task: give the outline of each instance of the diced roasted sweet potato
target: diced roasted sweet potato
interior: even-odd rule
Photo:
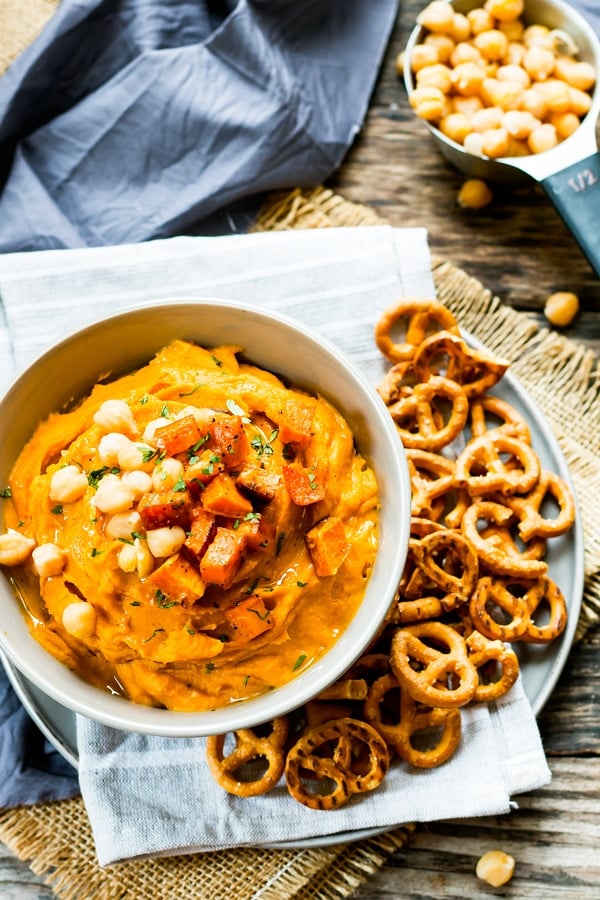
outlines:
[[[217,527],[214,538],[208,546],[200,562],[200,573],[204,581],[208,584],[213,584],[226,589],[231,586],[243,561],[246,544],[245,536],[239,534],[234,530],[223,527]]]
[[[343,523],[338,516],[329,516],[320,521],[309,530],[304,538],[308,549],[317,575],[322,577],[336,574],[350,550],[351,546],[347,539]]]
[[[216,418],[209,426],[211,448],[220,455],[225,469],[234,469],[239,467],[248,454],[250,446],[241,417],[236,414]]]
[[[166,599],[159,601],[159,606],[171,602],[179,603],[185,607],[191,607],[195,601],[203,596],[205,589],[205,584],[196,568],[180,554],[175,554],[167,559],[148,576],[148,581],[158,589]]]
[[[195,445],[200,439],[202,435],[193,415],[187,415],[173,421],[169,422],[155,431],[154,438],[156,444],[160,450],[165,452],[170,456],[185,452],[189,448]]]
[[[163,527],[171,527],[177,525],[187,529],[190,523],[192,503],[190,494],[187,490],[179,491],[149,492],[141,496],[137,509],[145,529],[151,530]]]
[[[296,505],[306,506],[324,499],[325,495],[325,485],[322,473],[317,469],[311,467],[307,469],[296,462],[282,468],[286,485],[292,500]]]
[[[281,477],[279,473],[275,472],[270,472],[266,469],[258,467],[246,467],[237,475],[236,480],[237,485],[250,493],[263,502],[267,502],[273,499],[281,482]]]
[[[191,522],[184,546],[186,550],[199,560],[203,555],[214,536],[216,531],[216,526],[215,517],[201,507],[196,506],[192,510]]]
[[[249,499],[241,494],[232,477],[226,473],[222,473],[215,478],[207,485],[202,493],[202,507],[212,514],[234,519],[242,517],[253,511],[252,505]]]
[[[297,399],[290,399],[285,402],[284,413],[279,430],[279,435],[283,443],[305,444],[311,440],[315,408],[314,402],[304,401]]]
[[[247,545],[250,550],[255,550],[272,552],[275,547],[276,541],[276,530],[274,524],[263,515],[251,513],[239,522],[237,530],[246,537]]]
[[[225,612],[225,616],[235,632],[235,640],[242,641],[248,641],[270,629],[274,623],[270,618],[269,611],[265,606],[262,598],[253,595],[240,601],[233,607]]]

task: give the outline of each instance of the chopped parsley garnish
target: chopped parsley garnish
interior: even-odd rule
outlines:
[[[243,679],[243,684],[245,687],[248,683],[250,677],[249,675],[245,675]]]
[[[156,635],[156,634],[160,632],[164,632],[166,630],[163,628],[156,628],[149,637],[143,640],[142,643],[146,643],[153,639]]]
[[[91,553],[91,557],[93,558],[102,555],[104,551],[97,549],[99,548],[93,547]]]
[[[298,580],[297,582],[297,586],[301,588],[305,587],[305,586],[309,583]]]
[[[244,517],[244,521],[260,520],[261,518],[261,514],[257,512],[248,512]]]
[[[145,405],[147,404],[149,400],[149,396],[148,394],[144,394],[140,399],[139,401],[140,405]]]
[[[194,454],[208,441],[210,437],[210,433],[203,436],[194,444],[189,448],[188,453]]]
[[[141,606],[141,602],[139,601],[132,601],[129,605],[134,607]]]
[[[158,454],[158,450],[150,448],[138,447],[141,454],[143,463],[147,463],[151,461]]]
[[[131,535],[134,540],[137,539],[142,540],[144,539],[144,535],[136,531],[132,532],[131,531]]]
[[[261,621],[266,621],[264,620],[268,619],[269,614],[269,610],[268,610],[263,614],[260,613],[258,609],[251,608],[249,611],[256,614]]]
[[[293,672],[300,668],[306,659],[306,654],[300,654],[300,655],[294,664],[292,668]]]
[[[203,382],[199,382],[189,391],[185,392],[181,392],[177,395],[181,398],[193,395],[193,394],[203,386]]]
[[[100,480],[110,471],[110,466],[104,466],[102,467],[91,471],[87,476],[88,483],[93,487],[97,488]],[[117,468],[117,472],[119,471]]]
[[[260,434],[255,436],[250,442],[257,455],[260,457],[264,455],[272,455],[274,451],[272,444],[277,437],[278,433],[277,429],[273,429],[268,439],[261,429],[258,429]]]
[[[167,403],[165,403],[162,408],[160,414],[160,416],[166,418],[170,418],[170,411]]]
[[[63,506],[62,504],[58,504],[51,508],[51,513],[55,515],[59,515],[63,513]]]
[[[195,635],[196,633],[194,629],[190,627],[187,627],[186,629],[187,633],[191,635]]]
[[[157,589],[155,592],[155,599],[159,607],[165,609],[171,608],[178,604],[174,601],[169,599],[167,595],[161,590]]]
[[[4,498],[8,498],[12,497],[12,492],[10,487],[6,487],[0,491],[0,497]]]
[[[279,555],[281,551],[283,542],[285,538],[285,533],[282,532],[278,534],[276,545],[276,556],[280,556]]]
[[[215,668],[215,664],[212,662],[208,662],[205,667],[205,673],[209,674],[209,673],[213,672]]]
[[[171,489],[175,492],[181,492],[186,490],[186,484],[184,479],[181,476],[175,483]]]
[[[219,367],[222,367],[223,363],[218,357],[213,354],[211,354],[211,358],[215,364]]]
[[[223,643],[229,642],[230,638],[229,637],[227,634],[223,634],[219,635],[218,639]]]

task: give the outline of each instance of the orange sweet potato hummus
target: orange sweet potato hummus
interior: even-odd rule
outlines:
[[[287,386],[275,375],[240,360],[241,348],[224,346],[207,350],[179,339],[162,350],[144,367],[107,384],[100,382],[74,410],[50,415],[24,447],[11,473],[0,555],[22,597],[34,636],[47,650],[84,679],[143,704],[190,711],[208,710],[266,692],[288,681],[331,647],[353,616],[361,600],[376,553],[378,493],[374,473],[355,448],[350,427],[328,401]],[[32,578],[40,591],[31,592]]]

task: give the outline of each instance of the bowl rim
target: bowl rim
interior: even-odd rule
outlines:
[[[343,675],[374,638],[391,604],[404,566],[410,529],[410,482],[406,458],[394,424],[381,398],[360,370],[331,342],[289,315],[238,301],[198,296],[182,296],[128,305],[105,317],[72,330],[35,358],[10,384],[0,400],[0,418],[9,403],[13,403],[37,369],[65,356],[75,341],[98,338],[104,330],[165,313],[174,317],[201,310],[254,317],[263,326],[275,326],[294,333],[304,345],[312,347],[350,381],[362,407],[369,409],[369,434],[372,441],[376,431],[378,453],[384,452],[390,470],[386,472],[385,484],[381,484],[381,473],[377,473],[380,495],[403,500],[408,514],[401,516],[380,504],[380,543],[373,569],[357,614],[329,651],[295,678],[272,692],[205,712],[181,712],[143,706],[95,687],[81,679],[41,647],[30,634],[25,618],[17,608],[29,637],[26,649],[16,645],[5,625],[0,630],[0,646],[12,664],[42,691],[72,711],[117,729],[164,736],[193,737],[221,733],[259,724],[300,706]],[[5,572],[0,582],[0,604],[10,602],[19,607]],[[372,600],[374,585],[387,585],[372,605],[372,615],[367,615],[366,600]],[[35,655],[44,654],[44,672],[35,663]],[[258,365],[268,369],[252,351],[248,357]],[[143,352],[137,354],[137,359],[150,357]],[[392,547],[392,520],[396,534]],[[34,651],[34,661],[30,661],[28,650]],[[332,400],[345,417],[347,412]],[[158,340],[154,352],[162,349]],[[318,389],[327,398],[327,390]],[[285,378],[285,371],[275,372]],[[162,347],[172,338],[166,337]]]

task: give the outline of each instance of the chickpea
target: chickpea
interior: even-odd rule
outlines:
[[[96,629],[97,616],[94,608],[88,601],[80,601],[69,604],[65,608],[62,615],[62,622],[63,626],[68,633],[80,639],[92,636]]]
[[[453,87],[458,93],[464,96],[471,96],[479,94],[482,85],[486,76],[485,70],[480,66],[473,62],[467,61],[456,66],[451,73],[451,79]]]
[[[437,52],[438,62],[447,63],[450,59],[452,53],[455,47],[455,43],[449,35],[439,34],[428,34],[425,39],[424,44],[434,47]]]
[[[550,79],[540,82],[535,82],[535,87],[543,96],[547,106],[548,110],[558,112],[566,112],[571,110],[571,93],[568,85],[557,79]]]
[[[34,567],[39,577],[45,578],[57,575],[63,571],[66,561],[66,556],[63,550],[54,543],[47,543],[36,546],[32,553],[32,559]]]
[[[506,156],[508,152],[508,144],[509,136],[507,131],[504,127],[486,130],[482,134],[482,151],[484,155],[493,158],[500,158]]]
[[[577,61],[567,57],[559,57],[556,62],[555,67],[555,74],[569,85],[583,91],[588,91],[595,85],[596,79],[595,71],[592,65],[584,61]]]
[[[118,454],[118,466],[125,471],[135,470],[150,471],[154,468],[157,452],[155,448],[144,442],[135,442],[131,441],[128,446],[123,447]]]
[[[544,309],[544,313],[549,322],[556,327],[565,327],[569,325],[578,313],[579,309],[579,298],[574,292],[555,292],[547,297]]]
[[[471,118],[472,130],[477,131],[482,133],[487,130],[501,127],[504,119],[504,111],[499,107],[485,107],[479,111],[474,113]]]
[[[452,26],[450,30],[450,35],[456,42],[468,40],[471,35],[470,23],[466,16],[460,13],[456,12],[453,17]]]
[[[121,400],[112,399],[103,402],[93,417],[93,421],[105,432],[120,432],[134,437],[137,433],[137,425],[131,409],[126,402]]]
[[[462,113],[454,112],[442,118],[439,124],[439,129],[450,139],[455,141],[461,145],[464,141],[465,137],[473,130],[468,116]]]
[[[455,45],[450,57],[450,64],[454,67],[467,62],[474,62],[482,68],[486,65],[483,57],[478,49],[468,42],[460,42]]]
[[[124,544],[117,556],[117,560],[119,567],[123,571],[127,573],[132,573],[136,571],[137,567],[137,553],[134,545],[130,544]]]
[[[87,490],[88,484],[87,476],[74,463],[60,468],[53,472],[50,480],[49,491],[49,498],[54,501],[61,503],[68,503],[73,502],[81,498]]]
[[[488,11],[480,7],[469,11],[467,17],[472,35],[476,35],[482,32],[490,30],[494,27],[494,18]]]
[[[449,93],[451,86],[451,69],[444,64],[438,63],[436,64],[427,66],[419,70],[416,74],[416,82],[417,88],[424,87],[436,87],[445,94]]]
[[[414,110],[417,116],[428,121],[433,121],[439,119],[444,113],[446,109],[446,99],[444,94],[436,87],[429,86],[414,89],[409,95],[409,103]]]
[[[485,207],[492,201],[493,197],[492,193],[486,182],[480,179],[468,179],[463,183],[457,197],[457,201],[460,206],[464,208],[477,210]]]
[[[513,64],[506,64],[508,65],[499,66],[496,72],[496,80],[505,81],[519,82],[524,89],[529,88],[531,84],[531,79],[528,73],[522,66]]]
[[[474,45],[481,53],[486,60],[493,61],[504,60],[508,49],[508,39],[502,32],[497,29],[490,29],[489,31],[483,32],[475,36],[473,40]]]
[[[528,145],[525,140],[519,140],[509,134],[507,156],[512,157],[528,156],[531,152]]]
[[[163,558],[171,556],[175,553],[182,547],[186,537],[184,529],[178,526],[170,526],[147,531],[146,536],[148,548],[153,557]]]
[[[134,496],[132,491],[117,475],[113,475],[109,473],[103,477],[92,500],[92,505],[100,511],[111,515],[128,511],[133,505]]]
[[[472,132],[466,136],[464,140],[463,146],[466,152],[476,156],[483,156],[483,138],[481,133],[476,132]]]
[[[98,455],[101,462],[105,465],[113,467],[118,465],[118,455],[121,449],[131,443],[130,439],[125,435],[119,432],[111,432],[102,436],[98,444]]]
[[[10,566],[22,564],[30,555],[33,549],[36,545],[36,541],[10,528],[8,531],[0,535],[0,565]]]
[[[467,116],[471,116],[476,112],[483,109],[483,103],[481,99],[475,96],[469,97],[464,97],[459,95],[452,98],[451,103],[453,113],[454,112],[462,113]]]
[[[499,107],[504,110],[517,109],[521,107],[524,91],[520,81],[506,80],[501,81],[495,78],[486,78],[482,85],[481,91],[483,99],[491,106]]]
[[[451,5],[444,0],[432,0],[425,9],[421,11],[417,17],[417,23],[426,28],[432,32],[450,34],[453,24],[454,12]]]
[[[511,110],[504,113],[503,120],[503,124],[510,135],[518,140],[526,139],[534,128],[541,124],[539,120],[530,113],[522,110]]]
[[[142,579],[148,576],[152,571],[154,567],[154,558],[146,541],[139,538],[134,539],[134,546],[136,557],[136,568],[138,577]]]
[[[152,490],[153,485],[152,480],[152,476],[148,473],[141,470],[134,469],[123,473],[121,477],[122,484],[126,485],[128,489],[132,492],[134,501],[139,500],[142,495]]]
[[[548,107],[546,102],[542,93],[534,87],[524,90],[522,97],[521,108],[525,111],[529,112],[541,121],[545,118],[548,112]]]
[[[149,421],[144,428],[142,435],[143,441],[154,446],[155,444],[155,434],[158,429],[163,427],[167,424],[167,420],[163,417],[158,417]]]
[[[549,123],[543,123],[532,130],[528,138],[528,144],[531,152],[536,153],[544,152],[553,148],[558,144],[558,139],[555,126]]]
[[[516,20],[499,21],[497,26],[499,30],[505,34],[510,43],[522,41],[524,29],[524,25],[520,19],[514,19]]]
[[[531,47],[535,45],[544,47],[549,50],[553,51],[554,42],[549,28],[545,26],[535,24],[524,28],[522,39],[526,47]]]
[[[160,461],[154,469],[151,476],[153,489],[157,492],[171,490],[176,483],[182,478],[184,470],[183,463],[179,460],[172,457],[167,457]]]
[[[592,102],[592,97],[587,93],[571,86],[568,86],[568,91],[570,99],[570,110],[582,119],[589,112]]]
[[[134,510],[115,514],[110,517],[105,526],[105,534],[110,538],[115,540],[122,539],[132,540],[132,533],[139,532],[142,528],[142,522],[140,514]]]
[[[542,81],[546,79],[553,73],[556,59],[553,53],[549,50],[541,46],[535,45],[528,48],[524,55],[522,65],[533,81]]]
[[[499,887],[505,884],[512,878],[515,868],[515,861],[513,857],[502,851],[496,850],[485,853],[478,861],[476,867],[476,873],[477,877],[495,887]]]
[[[550,124],[554,125],[559,141],[562,141],[569,137],[578,127],[580,123],[580,119],[575,113],[571,112],[558,113],[552,112],[549,117]]]
[[[484,4],[484,8],[492,16],[501,21],[510,21],[516,19],[521,16],[524,10],[524,0],[487,0]]]
[[[508,65],[516,65],[521,66],[526,52],[526,48],[522,43],[516,42],[509,42],[506,56],[504,62]]]
[[[429,43],[419,43],[414,46],[411,55],[411,68],[414,73],[418,72],[425,67],[439,62],[439,54],[437,49]],[[401,66],[397,67],[398,73],[402,75],[403,69],[403,61]]]

